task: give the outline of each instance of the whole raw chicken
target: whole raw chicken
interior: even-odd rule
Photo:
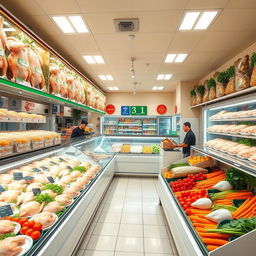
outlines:
[[[0,242],[0,256],[15,256],[21,253],[23,249],[22,248],[21,246],[25,243],[25,237],[17,236],[15,237],[9,237],[1,241]]]
[[[75,197],[79,195],[80,193],[80,192],[70,188],[65,188],[64,193],[63,191],[63,195],[65,195],[69,197]]]
[[[84,189],[84,185],[80,182],[73,182],[75,183],[71,183],[69,187],[71,187],[69,188],[76,191],[80,191]]]
[[[56,216],[55,216],[49,212],[43,212],[33,217],[33,220],[36,222],[40,222],[42,224],[42,228],[44,229],[48,227],[54,223],[56,219]]]
[[[71,74],[69,74],[66,76],[67,82],[67,98],[72,100],[72,99],[76,98],[73,96],[75,96],[73,92],[74,92],[75,87],[75,83],[74,78]]]
[[[7,45],[7,41],[5,31],[3,29],[3,25],[4,19],[1,15],[0,20],[0,70],[2,70],[2,76],[5,77],[6,77],[7,69],[8,66],[5,54],[5,48]]]
[[[10,68],[12,73],[12,77],[11,80],[15,82],[16,82],[17,77],[18,78],[29,83],[30,83],[30,78],[31,74],[29,62],[28,51],[29,45],[27,44],[22,43],[21,41],[16,38],[12,37],[8,37],[7,40],[10,52],[10,53],[7,59]]]
[[[0,236],[1,236],[8,233],[13,233],[15,229],[15,226],[12,224],[14,223],[8,220],[0,220]]]
[[[43,204],[41,205],[40,203],[33,201],[26,203],[21,206],[20,209],[20,216],[23,217],[28,216],[32,216],[39,213],[41,210],[43,206]]]
[[[60,70],[61,84],[60,93],[62,97],[67,97],[67,86],[66,75],[63,69]]]
[[[22,184],[18,181],[14,182],[13,182],[9,184],[8,185],[8,189],[10,190],[14,190],[22,192],[27,186],[26,184]]]
[[[66,195],[58,195],[55,199],[56,201],[64,205],[65,206],[69,205],[72,201],[72,199]]]
[[[13,180],[13,176],[9,174],[1,174],[0,177],[0,184],[8,184],[12,182]]]
[[[18,196],[17,201],[17,205],[25,204],[26,203],[34,200],[34,194],[31,192],[25,192]]]
[[[56,212],[61,210],[65,207],[63,206],[58,202],[54,201],[55,202],[52,202],[48,204],[43,208],[43,212],[45,212],[56,213]]]
[[[32,192],[32,189],[35,188],[40,188],[40,189],[44,186],[40,183],[33,183],[29,185],[28,185],[26,190],[28,191],[26,192]]]
[[[28,53],[29,61],[31,72],[31,83],[32,87],[34,87],[38,88],[38,85],[43,91],[45,88],[45,82],[43,73],[42,69],[43,65],[43,62],[41,56],[35,52],[35,51],[30,48],[29,47]]]
[[[0,201],[8,203],[10,203],[17,200],[17,198],[21,192],[20,191],[12,190],[7,190],[9,191],[5,191],[1,193],[0,197]]]
[[[50,74],[50,78],[51,92],[54,94],[60,94],[61,88],[61,82],[62,84],[60,69],[57,65],[51,64],[49,68]]]

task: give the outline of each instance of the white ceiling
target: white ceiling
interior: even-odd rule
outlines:
[[[105,92],[108,86],[118,86],[121,91],[131,91],[133,80],[129,71],[131,66],[130,59],[136,57],[135,65],[137,91],[151,91],[153,86],[165,86],[165,92],[174,90],[178,81],[196,80],[201,78],[219,66],[252,43],[256,41],[256,0],[129,0],[4,0],[0,0],[0,3],[13,13],[44,40],[68,60],[72,64],[98,84]],[[177,30],[186,9],[223,9],[208,31],[181,32]],[[90,30],[90,34],[65,35],[59,30],[49,16],[57,14],[79,14],[83,16]],[[133,41],[128,40],[128,33],[115,33],[114,21],[117,18],[139,18],[139,31]],[[182,64],[165,64],[164,60],[167,53],[178,53],[180,52],[190,53],[188,57]],[[88,65],[82,57],[84,55],[102,55],[107,63],[103,65]],[[158,73],[173,73],[173,78],[169,81],[155,81]],[[102,81],[97,78],[101,74],[110,74],[114,77],[114,81]]]

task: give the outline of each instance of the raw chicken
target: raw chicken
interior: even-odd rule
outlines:
[[[69,175],[70,176],[65,176],[60,179],[59,181],[62,183],[62,182],[66,184],[70,183],[75,179]]]
[[[21,206],[20,209],[20,215],[21,217],[32,216],[39,213],[42,210],[43,204],[41,205],[40,203],[33,201],[26,203]]]
[[[2,70],[2,76],[5,77],[6,77],[7,72],[7,68],[8,66],[5,54],[5,48],[7,45],[7,41],[5,31],[3,29],[3,25],[4,19],[1,15],[0,20],[0,70]]]
[[[77,191],[70,188],[65,188],[64,193],[63,191],[63,195],[65,195],[69,197],[75,197],[79,195],[81,193]]]
[[[21,192],[14,190],[7,190],[9,191],[5,191],[1,193],[0,197],[0,201],[8,203],[11,203],[17,200],[18,197]]]
[[[64,205],[65,206],[67,206],[71,204],[72,203],[72,199],[66,195],[58,195],[55,199],[56,201]]]
[[[61,84],[62,82],[61,78],[60,69],[57,65],[53,64],[50,64],[49,70],[50,72],[50,80],[51,90],[52,94],[56,94],[59,95],[61,91]]]
[[[16,82],[17,78],[27,82],[30,83],[30,78],[31,74],[28,55],[28,51],[29,45],[27,44],[22,43],[21,41],[14,37],[8,37],[7,40],[10,52],[10,53],[7,59],[8,59],[8,63],[12,73],[12,81]]]
[[[48,204],[43,208],[43,212],[46,212],[55,213],[63,209],[65,207],[63,206],[58,202],[54,201],[55,202],[52,202]]]
[[[33,171],[32,166],[23,166],[19,168],[21,170],[19,171],[25,172],[29,174],[31,174]]]
[[[80,191],[84,189],[84,185],[78,182],[73,182],[75,183],[70,184],[69,188],[76,191]]]
[[[47,194],[53,197],[54,197],[58,194],[55,193],[51,190],[45,190],[40,193],[42,194]]]
[[[67,84],[66,77],[65,73],[63,69],[60,69],[60,74],[61,82],[60,93],[62,97],[67,97]]]
[[[13,175],[14,172],[20,172],[20,170],[18,169],[15,169],[8,171],[7,174]]]
[[[26,190],[27,185],[25,184],[21,184],[18,180],[17,182],[13,182],[9,184],[8,185],[8,189],[10,190],[14,190],[22,192],[25,188]]]
[[[72,173],[67,169],[63,170],[58,174],[63,177],[64,176],[70,175]]]
[[[39,175],[35,175],[34,178],[35,182],[43,184],[49,183],[48,179],[42,174],[37,174]]]
[[[79,178],[78,177],[77,182],[81,182],[79,183],[85,185],[89,183],[89,181],[90,181],[88,177],[84,176],[83,176]]]
[[[25,192],[18,196],[17,201],[17,205],[25,204],[26,203],[34,200],[34,194],[31,192]]]
[[[82,161],[76,160],[69,160],[68,163],[68,165],[72,167],[72,168],[76,166],[79,166],[81,162]]]
[[[70,74],[69,73],[66,77],[67,81],[67,98],[73,100],[75,97],[74,92],[75,86],[75,82],[74,77]]]
[[[39,85],[40,89],[45,90],[45,82],[43,73],[42,69],[43,65],[43,63],[42,59],[40,55],[30,48],[29,47],[28,54],[30,67],[31,73],[31,77],[30,79],[32,87],[34,87],[38,88]]]
[[[17,237],[9,237],[1,241],[0,242],[0,256],[15,256],[21,253],[23,249],[22,248],[21,246],[25,243],[25,237],[15,236]]]
[[[86,162],[82,165],[87,169],[89,169],[91,165],[89,162]]]
[[[78,171],[74,171],[70,173],[70,176],[75,178],[79,178],[78,177],[82,176],[82,173]]]
[[[56,220],[56,216],[52,214],[49,212],[43,212],[33,217],[33,221],[38,222],[42,224],[42,228],[44,229],[52,225]]]
[[[256,154],[256,147],[250,147],[249,149],[245,149],[238,152],[237,155],[240,157],[248,159],[249,158],[255,154]]]
[[[14,223],[8,220],[0,220],[0,236],[1,236],[8,233],[13,233],[15,229]]]
[[[35,188],[40,188],[40,189],[44,186],[40,183],[33,183],[29,185],[28,184],[26,191],[28,192],[32,192],[32,189]]]
[[[256,125],[251,125],[253,126],[248,126],[248,127],[241,130],[240,133],[249,134],[255,134],[256,132]]]
[[[0,177],[0,184],[8,184],[12,182],[13,180],[13,176],[9,174],[1,174]]]

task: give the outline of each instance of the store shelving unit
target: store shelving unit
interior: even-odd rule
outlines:
[[[21,120],[12,120],[8,119],[10,120],[0,120],[0,123],[33,123],[44,124],[47,122],[45,121],[38,120],[32,121],[28,121],[20,119]]]

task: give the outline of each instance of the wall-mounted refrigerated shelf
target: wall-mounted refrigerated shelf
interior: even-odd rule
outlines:
[[[212,132],[208,132],[208,134],[217,135],[227,136],[234,137],[245,138],[252,139],[256,139],[256,135],[246,135],[238,134],[224,133]]]
[[[19,119],[20,120],[0,120],[0,123],[33,123],[44,124],[47,122],[45,121],[37,120],[31,121]]]

